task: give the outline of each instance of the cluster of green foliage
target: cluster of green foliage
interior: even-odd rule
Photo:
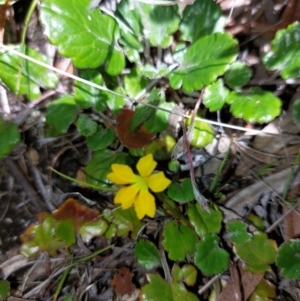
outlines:
[[[250,122],[268,123],[281,113],[281,100],[270,92],[257,87],[244,89],[251,77],[251,70],[242,62],[237,60],[238,42],[223,30],[225,22],[220,7],[212,0],[198,0],[185,8],[181,17],[176,6],[152,5],[136,1],[122,0],[113,15],[104,14],[98,9],[89,9],[90,0],[43,0],[40,6],[40,20],[51,43],[56,46],[61,55],[71,58],[83,81],[75,81],[73,93],[61,96],[48,106],[46,116],[48,135],[59,135],[67,132],[71,124],[75,124],[79,133],[86,138],[87,145],[93,152],[92,158],[86,167],[87,183],[105,189],[110,184],[106,177],[113,163],[131,164],[136,156],[143,156],[147,150],[157,156],[161,147],[167,148],[171,142],[166,143],[163,138],[151,148],[126,152],[114,151],[109,148],[117,137],[111,128],[105,128],[85,110],[92,109],[96,112],[110,111],[113,116],[117,114],[127,101],[138,103],[132,129],[143,123],[150,133],[161,133],[166,129],[168,117],[176,103],[171,99],[166,99],[163,89],[151,86],[162,78],[166,78],[174,91],[190,93],[206,87],[203,100],[204,106],[213,112],[222,109],[225,104],[229,106],[232,115]],[[213,275],[220,273],[228,267],[230,254],[224,248],[225,243],[222,227],[222,214],[216,205],[212,206],[209,213],[193,202],[194,198],[191,181],[188,179],[181,183],[172,182],[166,194],[162,193],[156,196],[164,205],[160,210],[166,214],[171,213],[176,219],[168,222],[163,229],[163,247],[174,264],[171,283],[152,273],[149,277],[150,283],[142,288],[143,295],[142,300],[199,300],[182,285],[194,286],[198,273]],[[58,249],[71,246],[75,241],[76,233],[80,233],[86,242],[97,234],[109,237],[127,235],[130,231],[136,235],[142,226],[134,215],[134,211],[118,210],[111,212],[103,212],[103,216],[90,224],[82,223],[79,228],[70,217],[59,219],[50,214],[43,215],[39,224],[33,225],[23,239],[22,253],[32,257],[42,251],[47,251],[53,256]],[[233,246],[232,253],[238,256],[246,268],[254,273],[263,273],[270,269],[270,264],[276,263],[285,278],[300,279],[299,269],[293,268],[300,263],[298,253],[300,240],[293,240],[282,244],[278,250],[275,241],[269,239],[263,231],[247,232],[247,222],[234,221],[227,225],[226,234]],[[29,101],[41,96],[40,88],[53,89],[58,81],[57,75],[47,69],[6,50],[0,50],[0,79],[13,92],[26,96]],[[262,59],[267,70],[279,70],[283,79],[300,78],[300,23],[294,23],[286,29],[279,31],[272,42],[272,51]],[[138,262],[148,271],[162,266],[159,251],[153,243],[139,239],[134,249]],[[20,140],[20,132],[14,123],[5,121],[0,116],[0,157],[7,156]],[[213,131],[208,124],[197,121],[191,145],[202,148],[213,140]],[[48,62],[45,56],[25,45],[10,46],[43,63]],[[294,118],[296,123],[300,123],[300,99],[294,106]],[[178,203],[187,205],[187,217],[182,215],[178,207]],[[162,55],[167,49],[170,54],[168,65]],[[122,73],[128,62],[132,67],[128,74]],[[138,100],[147,93],[147,101],[140,104]],[[156,49],[155,59],[151,58],[149,49]],[[163,159],[169,159],[170,152],[166,151]],[[153,110],[148,104],[158,107]]]

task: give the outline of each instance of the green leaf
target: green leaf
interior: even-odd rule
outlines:
[[[131,233],[131,238],[135,238],[143,225],[139,219],[138,219],[135,211],[133,207],[130,208],[125,210],[124,211],[121,207],[113,211],[113,222],[117,227],[117,236],[128,236],[129,233]]]
[[[142,75],[148,78],[153,79],[160,78],[166,76],[169,72],[168,66],[166,64],[162,64],[158,67],[156,67],[150,64],[146,64],[141,70]]]
[[[264,91],[258,87],[253,87],[247,92],[231,92],[227,98],[226,102],[231,105],[230,110],[234,116],[238,118],[242,118],[247,121],[250,122],[267,123],[271,121],[280,114],[281,108],[281,103],[280,99],[275,96],[272,92]]]
[[[247,224],[242,221],[237,220],[231,222],[227,225],[227,229],[229,236],[230,240],[234,243],[238,244],[242,244],[250,240],[251,239],[251,235],[248,233],[247,232]]]
[[[173,182],[171,184],[168,188],[167,193],[169,197],[173,200],[178,202],[181,203],[189,202],[195,199],[192,185],[191,180],[188,178],[183,181],[184,182],[179,183]]]
[[[8,298],[10,294],[10,283],[6,280],[0,280],[0,300],[3,300]]]
[[[89,222],[85,223],[84,225],[80,227],[79,232],[80,236],[81,235],[83,242],[88,242],[93,238],[98,236],[102,236],[105,233],[109,226],[107,222],[104,219],[98,218],[96,220]]]
[[[203,240],[199,242],[196,249],[195,258],[195,264],[204,274],[208,275],[219,274],[228,267],[228,262],[229,256],[228,252],[218,246],[219,242],[219,237],[215,234],[209,234],[204,236]]]
[[[67,294],[63,297],[62,301],[73,301],[75,299],[74,294],[69,293]]]
[[[257,286],[253,292],[248,300],[251,301],[271,301],[275,299],[276,299],[277,294],[276,293],[276,288],[274,284],[263,278],[262,279]]]
[[[4,51],[0,50],[0,77],[3,83],[7,85],[10,90],[16,94],[27,95],[30,101],[41,96],[40,87],[53,89],[58,82],[58,78],[56,74],[44,67],[40,66],[37,64],[24,59],[8,51]],[[24,52],[21,45],[17,45],[15,46],[11,46],[11,48],[20,52],[23,52],[27,55],[43,63],[48,63],[47,57],[39,53],[35,50],[26,46]]]
[[[293,112],[292,114],[294,123],[296,124],[299,129],[300,127],[300,99],[297,99],[294,103],[292,108]]]
[[[183,55],[178,56],[177,60],[180,65],[180,67],[169,74],[170,85],[175,89],[179,89],[181,85],[186,92],[190,92],[201,89],[203,85],[207,85],[215,81],[217,77],[221,75],[225,72],[228,65],[229,64],[234,61],[238,51],[237,45],[237,41],[232,38],[229,34],[217,33],[200,38],[191,45],[187,50],[183,52]]]
[[[275,259],[276,251],[276,242],[267,238],[267,234],[259,232],[255,232],[251,240],[243,244],[234,246],[234,250],[241,260],[243,260],[245,265],[246,269],[254,273],[263,273],[270,269],[270,264],[274,263]]]
[[[77,115],[79,112],[79,107],[72,96],[66,95],[50,103],[47,109],[46,118],[46,123],[54,127],[58,133],[63,134],[61,133],[66,133],[69,127],[76,119]]]
[[[135,113],[131,121],[130,126],[130,131],[133,132],[137,130],[140,126],[146,122],[155,111],[156,110],[154,107],[146,106],[141,104],[136,107]],[[156,106],[160,103],[160,98],[159,94],[160,90],[158,89],[152,89],[152,90],[148,98],[147,103]]]
[[[168,164],[168,167],[169,171],[174,172],[179,172],[180,170],[180,165],[179,161],[175,160],[174,161],[170,161]]]
[[[217,81],[208,86],[205,90],[203,98],[203,104],[212,112],[218,111],[222,108],[229,93],[229,91],[224,85],[222,80],[217,80]]]
[[[174,147],[176,143],[175,139],[171,136],[166,134],[161,134],[158,138],[151,142],[151,144],[146,147],[145,154],[147,154],[152,153],[155,160],[159,161],[164,160],[169,160],[172,150]],[[143,156],[144,154],[140,155]]]
[[[91,184],[96,185],[101,185],[110,183],[106,176],[111,170],[111,164],[115,163],[124,164],[128,164],[130,163],[129,159],[128,154],[123,153],[119,152],[115,152],[105,149],[104,150],[100,150],[94,153],[91,160],[88,163],[85,170],[87,176],[86,181]]]
[[[115,235],[116,237],[117,231],[117,226],[114,224],[110,224],[106,232],[105,233],[105,237],[106,239],[110,239],[114,237]]]
[[[222,214],[218,207],[216,206],[210,208],[210,212],[208,212],[202,208],[199,204],[200,203],[196,203],[196,205],[192,204],[189,204],[188,207],[187,214],[191,223],[195,230],[197,234],[201,237],[205,236],[206,234],[213,233],[217,233],[221,230],[222,220]]]
[[[214,132],[211,126],[207,123],[199,120],[195,120],[193,134],[192,138],[191,145],[197,148],[203,148],[214,140]],[[186,120],[186,125],[189,126],[191,122],[191,118]]]
[[[136,68],[132,68],[129,74],[125,75],[124,80],[124,85],[126,92],[130,97],[134,98],[146,87],[149,82],[149,80],[142,76],[141,69],[140,67],[134,67]]]
[[[197,277],[197,269],[193,266],[188,264],[184,265],[181,269],[177,264],[174,264],[172,271],[172,277],[174,282],[179,282],[184,281],[187,285],[192,286],[196,283]]]
[[[70,219],[63,219],[65,220],[60,220],[55,223],[55,236],[60,240],[64,242],[65,242],[66,246],[68,247],[72,245],[76,242],[75,229],[73,221]]]
[[[172,34],[178,29],[180,18],[177,12],[176,6],[164,6],[152,5],[138,2],[134,2],[135,8],[140,14],[143,27],[143,31],[145,36],[150,42],[151,46],[158,46],[164,48],[170,46],[173,40]]]
[[[90,119],[89,115],[85,114],[81,114],[78,119],[77,122],[77,126],[79,133],[80,133],[84,136],[90,136],[94,134],[96,132],[97,128],[97,123],[93,121]]]
[[[118,4],[116,13],[115,13],[118,18],[121,32],[121,37],[120,42],[125,45],[125,50],[127,47],[127,52],[131,50],[135,50],[139,52],[143,51],[143,47],[141,43],[142,37],[142,26],[140,20],[140,16],[139,12],[131,7],[132,3],[127,0],[123,0]]]
[[[199,299],[193,294],[187,291],[182,283],[176,283],[172,282],[170,283],[165,280],[158,275],[151,274],[147,276],[150,282],[141,288],[140,300],[143,301],[180,301],[184,300],[189,301],[199,301]]]
[[[136,243],[135,247],[134,252],[138,262],[141,266],[148,270],[158,267],[162,265],[160,255],[158,250],[155,245],[151,242],[143,239],[141,239]]]
[[[88,8],[90,1],[86,0],[76,1],[78,0],[46,0],[41,3],[40,10],[40,18],[45,28],[45,32],[52,44],[57,45],[59,51],[63,56],[71,58],[76,68],[95,68],[102,64],[106,63],[106,71],[111,75],[117,75],[122,71],[125,65],[125,58],[117,44],[117,40],[119,36],[119,29],[114,19],[107,15],[102,15],[101,11],[97,9],[90,11]]]
[[[96,151],[101,150],[106,148],[112,144],[115,138],[115,133],[113,129],[111,128],[104,128],[100,125],[99,125],[96,132],[91,136],[87,137],[87,144],[92,151]]]
[[[271,44],[272,48],[272,51],[266,54],[263,59],[263,62],[268,70],[280,70],[280,73],[283,79],[294,78],[300,78],[300,23],[296,22],[288,26],[286,29],[277,31],[274,39]]]
[[[285,242],[279,247],[276,259],[276,264],[281,270],[282,275],[285,277],[293,280],[300,279],[300,258],[299,254],[300,246],[300,240],[298,239],[292,239]]]
[[[209,35],[218,32],[223,32],[225,24],[225,18],[222,14],[222,11],[219,4],[212,0],[197,0],[191,5],[189,5],[184,9],[182,19],[180,23],[179,28],[182,33],[181,39],[188,41],[193,42],[205,35]]]
[[[105,95],[106,95],[107,99],[105,99],[106,103],[108,107],[113,113],[113,114],[117,114],[119,111],[119,110],[123,108],[126,102],[124,97],[115,95],[107,92]],[[124,94],[124,90],[123,92],[122,88],[119,87],[114,90],[114,91],[120,94]]]
[[[46,213],[44,218],[40,224],[35,225],[31,225],[27,231],[23,235],[24,239],[22,239],[24,242],[21,247],[21,254],[30,257],[35,257],[38,253],[43,252],[48,252],[50,256],[54,256],[58,249],[65,247],[65,242],[61,241],[57,241],[55,234],[55,219],[50,213]]]
[[[0,139],[1,143],[0,150],[0,159],[7,155],[11,154],[10,153],[13,149],[20,141],[20,133],[18,129],[17,125],[11,122],[5,123],[2,116],[0,114]]]
[[[174,221],[170,221],[164,228],[163,235],[164,239],[162,243],[164,248],[168,253],[169,259],[176,261],[183,261],[187,255],[191,255],[194,253],[195,247],[197,241],[197,237],[195,233],[188,227],[184,225],[181,225]]]
[[[247,84],[250,79],[252,75],[252,72],[250,68],[245,64],[241,62],[238,61],[233,63],[225,73],[224,76],[225,82],[230,88],[235,89],[240,88]]]
[[[140,63],[138,62],[140,62],[140,58],[139,53],[137,50],[133,49],[128,49],[124,48],[124,52],[125,52],[127,57],[130,62]]]
[[[263,232],[267,229],[266,228],[264,224],[264,220],[259,216],[255,214],[252,212],[248,214],[247,219],[250,223],[251,223],[259,230]]]
[[[103,111],[106,107],[106,102],[107,98],[106,93],[99,89],[78,81],[75,81],[74,86],[75,84],[74,91],[74,99],[83,109],[87,109],[95,105],[98,111]],[[101,74],[97,71],[93,70],[85,70],[80,72],[80,76],[84,79],[88,80],[88,81],[101,86],[103,82]]]
[[[168,125],[168,121],[170,113],[162,110],[156,109],[155,111],[145,123],[145,126],[147,130],[151,133],[160,133],[166,130]],[[166,102],[162,99],[160,103],[157,107],[160,108],[170,110],[171,112],[175,105],[175,103],[171,102]]]

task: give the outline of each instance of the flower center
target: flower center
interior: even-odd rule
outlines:
[[[146,180],[147,179],[142,178],[144,177],[138,176],[139,178],[136,183],[136,184],[141,192],[143,190],[148,190],[148,184]]]

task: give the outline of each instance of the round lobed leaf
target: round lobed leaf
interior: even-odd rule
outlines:
[[[161,260],[158,249],[156,247],[152,242],[144,240],[145,239],[141,239],[136,243],[135,247],[134,252],[137,259],[138,263],[146,269],[149,270],[158,267],[162,265]]]
[[[180,67],[169,74],[170,85],[175,89],[179,89],[181,86],[186,92],[190,92],[201,89],[205,85],[209,84],[216,80],[217,77],[221,75],[226,71],[227,67],[236,57],[238,49],[237,46],[237,41],[232,38],[229,34],[216,33],[199,38],[185,51],[183,51],[181,55],[177,57],[177,61],[180,65]]]
[[[189,204],[187,212],[189,219],[197,234],[201,237],[202,237],[209,233],[217,233],[219,232],[221,228],[222,218],[222,214],[218,207],[216,206],[210,208],[210,212],[208,212],[202,208],[199,204],[200,203],[196,203],[196,205],[192,204]]]
[[[35,99],[41,96],[40,87],[54,89],[58,81],[58,78],[56,74],[48,69],[37,64],[21,58],[14,54],[8,51],[0,51],[0,79],[8,86],[10,90],[18,94],[25,95],[31,100]],[[24,50],[21,45],[15,45],[10,47],[29,56],[34,59],[47,64],[49,59],[35,50],[26,46]]]
[[[179,28],[182,33],[181,39],[192,42],[196,41],[199,38],[203,37],[203,36],[212,34],[216,32],[223,32],[225,24],[225,18],[223,15],[220,5],[215,2],[216,1],[210,0],[203,1],[201,0],[195,0],[193,4],[186,7],[183,12],[182,18],[180,23]]]
[[[219,274],[228,267],[229,260],[229,256],[228,252],[218,246],[219,242],[219,237],[215,234],[208,234],[200,241],[196,248],[195,259],[195,264],[204,274],[209,275]]]
[[[126,92],[129,96],[133,98],[137,96],[147,85],[149,82],[149,80],[143,76],[142,75],[141,71],[141,67],[135,67],[133,68],[132,68],[129,74],[125,75],[124,80],[124,87]]]
[[[41,2],[40,11],[40,18],[45,28],[45,33],[53,44],[57,46],[59,51],[63,56],[72,58],[74,65],[78,68],[95,68],[106,62],[106,71],[111,75],[116,75],[120,73],[125,66],[125,59],[123,53],[116,43],[119,36],[119,29],[114,19],[107,15],[102,15],[100,9],[88,10],[90,0],[82,0],[78,2],[77,0],[46,0]]]
[[[150,274],[148,276],[149,284],[147,284],[141,288],[141,292],[139,300],[144,301],[180,301],[184,300],[191,301],[199,301],[197,296],[187,291],[184,285],[181,283],[168,282],[158,275]]]
[[[196,120],[194,124],[194,128],[193,133],[191,144],[194,147],[199,148],[203,148],[214,140],[214,132],[212,128],[208,123],[200,121],[201,120]],[[186,120],[186,125],[189,126],[191,122],[191,118]]]
[[[46,118],[46,123],[52,126],[56,129],[59,134],[66,133],[69,127],[76,119],[77,115],[79,111],[79,106],[71,95],[66,95],[50,103],[47,109]]]
[[[251,70],[247,65],[241,62],[237,61],[230,65],[229,69],[225,72],[224,76],[225,82],[229,87],[233,89],[237,89],[242,87],[247,84],[250,79],[252,75],[252,71]]]
[[[187,264],[185,265],[181,268],[176,264],[175,263],[172,269],[172,273],[173,281],[176,282],[184,281],[187,285],[192,286],[196,283],[197,277],[197,270],[193,265]]]
[[[107,222],[103,219],[98,217],[94,220],[89,222],[84,223],[80,228],[79,230],[79,234],[81,235],[83,242],[87,243],[88,242],[93,238],[98,236],[102,236],[105,233],[109,226]]]
[[[268,70],[280,70],[281,77],[285,79],[292,78],[300,78],[300,22],[295,22],[284,29],[277,31],[274,39],[271,44],[272,48],[272,51],[266,54],[263,59],[263,62]]]
[[[230,222],[227,226],[227,230],[229,235],[230,240],[234,243],[238,244],[242,244],[250,240],[251,239],[251,235],[248,233],[247,232],[247,224],[242,221],[238,220]]]
[[[89,136],[93,135],[96,132],[97,128],[97,123],[90,119],[89,115],[85,114],[81,114],[78,119],[77,122],[77,126],[79,133],[80,133],[84,136]]]
[[[74,84],[75,85],[74,90],[74,99],[83,109],[87,109],[93,106],[95,106],[98,111],[103,111],[106,107],[106,102],[107,98],[105,92],[96,88],[81,82],[75,81]],[[84,79],[101,86],[103,82],[101,74],[97,71],[93,70],[85,70],[80,72],[80,76]]]
[[[268,239],[267,234],[259,232],[255,232],[252,239],[243,244],[234,246],[234,250],[236,253],[244,262],[246,269],[254,273],[263,273],[270,269],[270,264],[274,263],[277,249],[276,241]]]
[[[57,241],[55,234],[55,220],[53,216],[49,213],[38,213],[39,224],[32,224],[26,229],[25,233],[20,236],[21,241],[23,242],[21,248],[20,252],[24,255],[29,257],[33,257],[42,252],[48,252],[50,256],[54,256],[58,249],[65,247],[65,242],[61,241]]]
[[[143,51],[143,46],[141,42],[142,38],[142,25],[140,21],[141,17],[137,9],[132,9],[132,3],[128,0],[123,0],[117,4],[117,10],[114,14],[118,17],[118,21],[120,28],[121,34],[120,43],[124,45],[124,49],[128,59],[132,62],[138,62],[140,58],[138,53]]]
[[[172,182],[167,191],[168,196],[173,200],[180,203],[184,203],[189,202],[195,199],[191,180],[188,178],[184,180],[184,181],[180,183]]]
[[[73,221],[70,219],[64,219],[66,220],[61,220],[56,222],[55,225],[55,235],[59,240],[64,241],[67,247],[71,246],[72,245],[76,242],[75,231],[75,229]]]
[[[141,17],[141,22],[143,25],[143,32],[145,36],[149,41],[152,46],[158,46],[163,48],[167,48],[173,42],[173,36],[171,35],[177,31],[180,20],[176,6],[162,6],[154,5],[138,2],[134,2],[135,8],[139,13]]]
[[[106,92],[104,102],[105,100],[108,107],[113,113],[114,114],[118,113],[124,106],[126,102],[124,98],[124,97],[112,94],[113,93]],[[121,87],[117,87],[114,91],[122,95],[124,92],[122,88]],[[101,110],[97,108],[97,103],[96,105],[96,109],[99,110]],[[103,100],[100,101],[103,102]]]
[[[267,91],[264,91],[258,87],[253,87],[247,92],[231,92],[227,98],[226,102],[231,105],[230,110],[234,116],[238,118],[242,118],[247,121],[250,122],[267,123],[271,121],[280,114],[281,108],[281,100],[272,93]]]
[[[218,111],[222,108],[229,93],[229,91],[224,85],[222,80],[217,80],[217,81],[208,86],[205,90],[203,97],[203,104],[212,112]]]
[[[99,125],[95,133],[91,136],[87,137],[87,144],[91,149],[92,151],[96,151],[104,149],[111,145],[115,139],[115,134],[113,129],[111,128],[105,128],[105,129],[100,125]]]
[[[102,185],[110,183],[106,176],[111,170],[111,164],[115,163],[126,164],[131,162],[129,158],[128,154],[123,153],[119,152],[114,152],[105,148],[104,150],[100,150],[94,153],[91,159],[88,163],[85,169],[86,176],[86,181],[91,184],[98,185]]]
[[[282,275],[285,277],[293,280],[300,279],[300,251],[299,253],[300,247],[300,239],[292,239],[290,240],[285,242],[279,247],[276,259],[276,264],[281,270]]]
[[[197,241],[197,237],[194,231],[185,225],[181,225],[174,221],[170,221],[164,228],[163,235],[164,239],[162,243],[164,248],[168,253],[169,258],[172,260],[177,261],[177,260],[182,261],[184,260],[186,255],[191,255],[194,253],[195,247]]]
[[[114,210],[113,213],[113,219],[112,223],[116,226],[117,230],[116,231],[117,236],[128,236],[130,232],[131,234],[131,238],[133,239],[136,237],[140,230],[143,225],[139,219],[138,219],[135,211],[133,207],[132,207],[128,209],[124,210],[120,207],[120,208]]]

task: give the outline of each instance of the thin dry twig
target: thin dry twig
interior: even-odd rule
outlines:
[[[3,160],[5,164],[9,171],[16,180],[18,184],[20,184],[24,190],[30,200],[31,201],[35,204],[35,208],[37,212],[44,210],[43,205],[42,207],[43,202],[41,198],[37,193],[32,186],[32,185],[24,174],[12,158],[8,157],[7,157],[3,159]]]

